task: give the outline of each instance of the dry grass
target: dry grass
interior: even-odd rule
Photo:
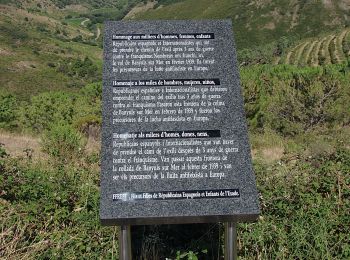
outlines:
[[[0,131],[0,143],[4,145],[5,150],[13,157],[27,157],[29,156],[36,161],[44,160],[48,159],[48,155],[42,151],[40,142],[40,138],[27,135],[16,134],[3,132]],[[86,145],[85,150],[87,154],[99,153],[101,149],[101,142],[100,138],[88,137]]]
[[[8,223],[13,221],[13,215],[22,214],[14,211],[16,210],[12,207],[8,207],[8,202],[0,199],[0,206],[3,210],[0,216],[2,223],[0,227],[0,259],[12,260],[23,259],[34,259],[37,252],[45,250],[46,248],[50,246],[49,239],[45,238],[37,242],[30,243],[29,242],[27,246],[23,246],[23,241],[25,241],[27,236],[30,229],[30,225],[23,222],[22,216],[17,219],[15,225],[7,225]],[[43,232],[46,230],[42,230]]]
[[[13,65],[13,67],[15,71],[22,71],[35,68],[39,65],[35,62],[31,61],[18,61],[20,62],[15,62]]]
[[[101,140],[97,140],[93,138],[89,137],[86,144],[85,149],[85,151],[89,154],[100,151],[101,149]]]
[[[252,155],[253,159],[260,159],[266,163],[272,163],[276,161],[281,160],[285,153],[284,140],[279,136],[275,133],[271,131],[268,131],[264,133],[251,136],[252,148]]]
[[[269,147],[262,149],[261,154],[262,157],[265,161],[269,163],[280,160],[283,157],[284,153],[284,149],[285,148],[276,146],[277,147]]]
[[[264,29],[273,30],[277,27],[276,26],[274,22],[270,22],[266,24],[263,28]]]
[[[34,137],[16,134],[12,134],[1,132],[0,133],[0,143],[4,144],[4,146],[7,152],[13,157],[17,157],[30,156],[34,159],[39,160],[47,157],[48,156],[41,151],[40,143],[39,139]]]
[[[6,49],[0,48],[0,55],[3,56],[9,56],[13,55],[13,52],[10,51]]]

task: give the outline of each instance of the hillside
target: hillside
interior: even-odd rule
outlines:
[[[134,15],[135,19],[193,19],[228,18],[232,19],[236,36],[236,42],[239,48],[248,48],[268,43],[277,40],[283,36],[299,39],[307,37],[314,37],[323,32],[329,32],[336,28],[348,26],[350,22],[349,9],[350,11],[350,2],[346,0],[332,0],[314,1],[292,0],[256,0],[252,1],[242,0],[235,1],[229,0],[187,0],[183,1],[175,0],[166,0],[158,4],[151,10],[147,9]],[[160,4],[164,2],[165,5]]]
[[[68,0],[64,1],[52,0],[39,1],[39,0],[22,1],[2,0],[0,4],[0,53],[2,57],[0,61],[0,87],[2,91],[13,93],[23,99],[28,99],[30,95],[51,90],[57,90],[76,91],[85,85],[89,83],[101,80],[102,68],[102,40],[101,33],[103,29],[103,22],[108,19],[121,19],[139,0],[131,1],[127,0],[121,1],[101,1],[97,0],[81,1]]]
[[[43,1],[35,0],[26,1],[0,0],[0,52],[3,57],[0,62],[0,89],[15,94],[23,99],[28,99],[29,95],[49,90],[59,90],[76,91],[84,85],[101,79],[102,65],[102,41],[103,21],[113,19],[171,19],[229,18],[233,20],[240,64],[280,63],[316,65],[322,63],[339,63],[347,58],[346,48],[349,35],[343,27],[349,23],[349,6],[347,1],[328,1],[309,3],[294,0],[272,1],[255,1],[251,2],[223,0],[160,0],[156,2],[145,2],[141,0],[102,1],[98,0],[47,0]],[[331,35],[338,35],[337,39],[321,40]],[[299,60],[299,56],[304,58],[306,54],[308,61]]]
[[[319,37],[310,38],[306,38],[298,42],[294,45],[284,51],[284,54],[280,57],[276,58],[275,64],[291,64],[301,66],[318,66],[326,64],[335,64],[345,62],[350,56],[350,28],[336,31],[330,34],[326,34]]]
[[[2,58],[0,62],[0,85],[2,90],[14,93],[23,98],[28,98],[28,95],[49,90],[73,90],[86,84],[100,79],[102,60],[101,50],[99,46],[101,39],[96,39],[96,30],[87,28],[79,23],[75,24],[64,20],[64,16],[61,12],[51,16],[49,12],[47,12],[9,5],[0,5],[0,14],[1,18],[0,29],[2,32],[0,38],[0,50]]]

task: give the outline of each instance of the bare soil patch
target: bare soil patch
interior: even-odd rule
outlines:
[[[284,153],[284,149],[281,147],[269,147],[262,149],[261,154],[262,158],[266,161],[268,162],[272,162],[280,160],[282,158]]]
[[[37,63],[36,63],[32,61],[18,61],[20,62],[16,62],[13,67],[15,68],[15,71],[22,71],[30,69],[33,69],[37,67],[38,66]]]

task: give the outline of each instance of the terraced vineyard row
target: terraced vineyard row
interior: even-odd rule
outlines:
[[[283,64],[291,64],[301,66],[317,66],[325,64],[334,64],[343,62],[350,57],[350,29],[346,29],[338,33],[325,36],[321,38],[315,39],[308,39],[300,42],[289,50],[284,57],[278,59],[276,63]]]

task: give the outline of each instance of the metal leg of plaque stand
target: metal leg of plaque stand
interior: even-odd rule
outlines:
[[[229,223],[225,223],[225,255],[224,253],[225,258],[223,259],[228,260],[237,260],[237,237],[236,222],[227,222]]]
[[[124,225],[120,227],[119,242],[119,260],[130,260],[132,259],[131,250],[131,237],[130,226],[126,225]]]

